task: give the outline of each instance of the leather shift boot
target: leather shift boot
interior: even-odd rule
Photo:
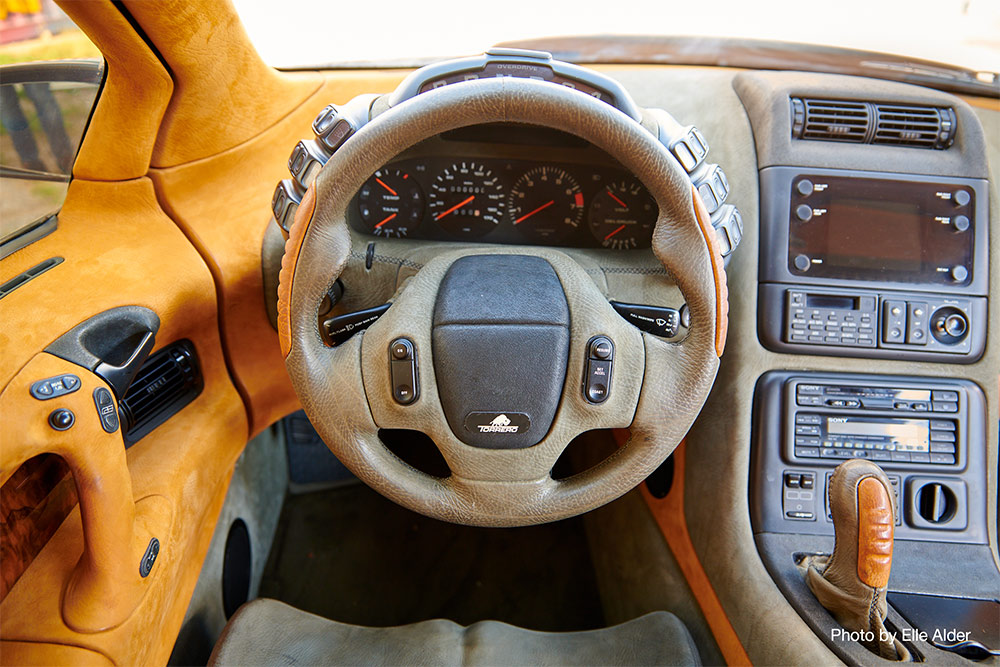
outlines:
[[[861,633],[860,643],[881,657],[890,660],[911,661],[910,653],[900,641],[886,630],[884,623],[887,612],[886,593],[891,564],[896,508],[890,482],[881,468],[868,460],[854,459],[842,463],[835,471],[829,483],[829,501],[835,529],[835,545],[833,554],[809,556],[800,563],[809,587],[820,602],[846,630]]]

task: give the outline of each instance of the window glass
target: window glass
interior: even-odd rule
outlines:
[[[0,0],[0,243],[6,244],[18,236],[50,221],[60,208],[67,192],[73,165],[98,93],[103,75],[103,62],[96,47],[50,0]]]
[[[989,0],[842,0],[833,3],[796,0],[713,0],[707,3],[675,0],[575,0],[571,2],[539,2],[535,0],[506,0],[502,2],[470,2],[466,0],[381,0],[373,11],[347,11],[344,4],[325,0],[283,0],[280,4],[255,0],[233,0],[246,29],[264,60],[277,67],[419,65],[438,58],[477,54],[499,42],[577,35],[620,35],[718,37],[771,40],[860,49],[949,63],[974,70],[996,71],[1000,56],[1000,2]]]

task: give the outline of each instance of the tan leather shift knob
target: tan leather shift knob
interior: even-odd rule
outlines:
[[[910,660],[909,653],[902,644],[885,629],[884,622],[887,612],[885,596],[891,569],[895,520],[897,509],[891,483],[879,466],[865,459],[853,459],[840,464],[830,479],[828,492],[835,533],[835,547],[832,555],[812,556],[805,563],[807,584],[823,605],[846,630],[859,633],[863,645],[884,658],[898,660]]]
[[[865,477],[857,484],[858,540],[857,569],[858,576],[863,583],[874,588],[883,588],[887,586],[891,568],[894,533],[894,513],[891,493],[886,483],[876,477]]]

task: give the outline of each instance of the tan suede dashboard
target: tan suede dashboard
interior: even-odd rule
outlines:
[[[274,184],[286,174],[287,156],[322,107],[365,93],[389,92],[407,74],[397,69],[278,73],[261,64],[231,9],[216,16],[195,15],[182,0],[159,3],[125,0],[124,4],[149,35],[156,50],[141,39],[109,0],[60,3],[108,56],[109,77],[80,155],[57,231],[1,261],[1,282],[48,258],[60,256],[66,261],[0,301],[0,384],[14,387],[53,339],[94,314],[119,305],[145,305],[161,317],[157,348],[185,337],[196,344],[206,388],[196,400],[109,466],[128,477],[133,499],[161,498],[153,525],[164,548],[128,619],[100,632],[76,632],[65,623],[62,597],[85,546],[81,513],[74,510],[0,604],[0,660],[5,664],[60,664],[64,663],[165,664],[176,638],[236,462],[248,438],[300,406],[286,373],[277,333],[268,318],[261,259]],[[728,268],[729,333],[716,387],[686,440],[685,511],[694,549],[751,660],[760,663],[829,663],[834,657],[782,597],[761,563],[752,538],[747,490],[753,386],[762,372],[780,368],[916,374],[967,378],[977,382],[988,396],[988,498],[997,498],[997,425],[1000,418],[1000,340],[991,336],[983,359],[969,366],[782,355],[765,350],[756,336],[758,169],[750,123],[731,85],[735,69],[615,65],[596,68],[619,80],[641,106],[665,108],[683,122],[697,124],[711,140],[713,160],[723,165],[745,222],[744,240]],[[370,305],[436,255],[458,245],[379,240],[380,259],[370,271],[364,267],[364,240],[356,239],[343,277],[349,291],[345,307]],[[640,302],[676,293],[663,275],[645,270],[654,265],[652,254],[628,256],[578,250],[568,253],[582,264],[605,295]],[[43,422],[54,405],[0,395],[0,431],[6,452],[24,429]],[[989,138],[994,202],[1000,159],[1000,110],[987,101],[975,108]],[[1000,291],[1000,234],[991,238],[990,292]],[[996,501],[989,509],[990,542],[996,558]],[[78,419],[95,419],[85,402],[73,400]],[[131,574],[106,596],[134,587]],[[5,480],[20,461],[2,459]],[[997,230],[1000,211],[993,205],[989,225]],[[87,448],[86,430],[70,447]]]

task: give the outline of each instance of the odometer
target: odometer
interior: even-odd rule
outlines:
[[[424,197],[421,188],[408,173],[398,169],[383,169],[378,171],[364,184],[359,192],[358,203],[361,218],[374,234],[389,237],[404,237],[421,223],[424,210]]]
[[[459,162],[451,165],[439,174],[430,188],[428,208],[433,218],[444,230],[457,237],[470,238],[481,237],[492,231],[501,220],[505,207],[503,187],[498,176],[489,169],[475,162]]]

